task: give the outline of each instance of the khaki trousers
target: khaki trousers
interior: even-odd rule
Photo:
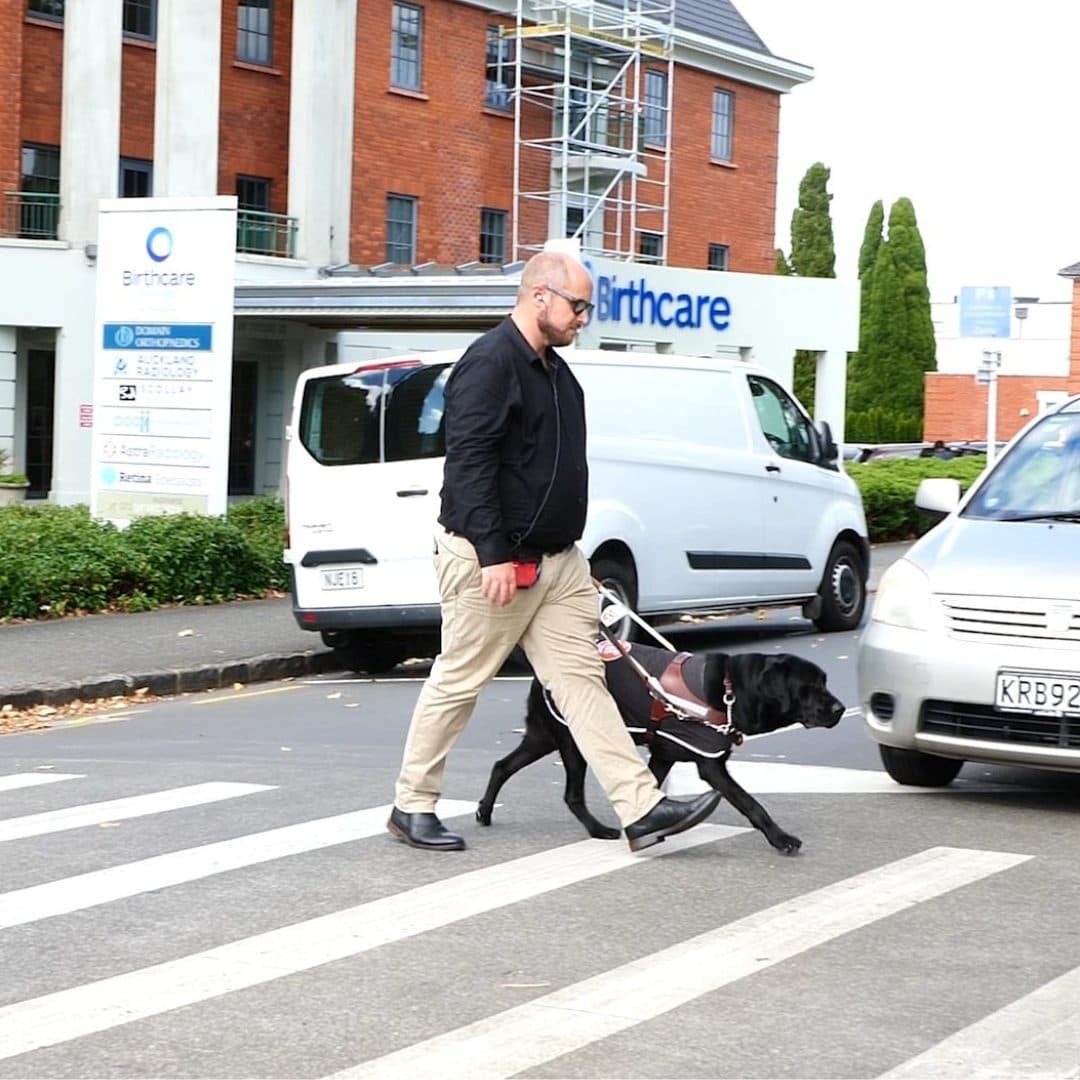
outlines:
[[[654,779],[643,763],[607,689],[602,662],[595,644],[598,624],[598,598],[584,554],[575,545],[563,553],[544,557],[539,582],[528,590],[519,590],[508,606],[497,608],[481,593],[481,571],[474,548],[467,540],[438,529],[435,563],[442,601],[442,650],[433,665],[413,713],[396,790],[395,806],[407,813],[434,811],[448,754],[472,714],[479,693],[520,643],[541,682],[549,689],[576,742],[610,800],[624,827],[646,815],[662,798]]]

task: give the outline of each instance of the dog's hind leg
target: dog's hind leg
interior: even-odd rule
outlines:
[[[564,799],[569,809],[585,827],[591,837],[601,839],[618,839],[621,834],[619,830],[604,825],[592,816],[587,807],[584,794],[587,764],[568,729],[559,726],[553,734],[564,765],[566,777]]]
[[[796,854],[801,846],[802,840],[780,828],[760,803],[731,777],[723,760],[715,759],[700,759],[696,762],[700,777],[723,796],[731,805],[748,819],[755,828],[762,832],[770,844],[780,852],[790,855]]]
[[[526,731],[521,743],[510,754],[499,760],[493,765],[486,791],[478,804],[475,815],[479,825],[490,826],[493,809],[498,793],[507,780],[520,770],[552,752],[557,747],[548,735],[527,724]]]

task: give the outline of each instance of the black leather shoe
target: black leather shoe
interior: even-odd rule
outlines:
[[[463,850],[466,845],[462,837],[447,830],[434,813],[405,813],[394,807],[387,824],[388,831],[398,839],[414,847],[439,851]]]
[[[668,836],[684,831],[698,824],[710,816],[720,802],[721,794],[711,790],[692,800],[682,801],[664,798],[644,817],[626,827],[625,832],[631,851],[635,852],[661,842]]]

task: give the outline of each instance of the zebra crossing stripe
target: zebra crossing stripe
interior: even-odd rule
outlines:
[[[45,834],[200,805],[267,790],[272,790],[274,786],[225,782],[207,782],[148,794],[77,806],[32,815],[0,820],[0,842],[37,836]]]
[[[353,1080],[438,1075],[441,1080],[507,1078],[537,1067],[683,1005],[699,997],[885,917],[1026,861],[1030,856],[999,852],[937,847],[797,897],[671,947],[485,1019],[335,1074],[332,1080]]]
[[[166,854],[0,894],[0,930],[83,909],[291,855],[297,854],[384,834],[391,805],[386,805],[275,829]],[[440,800],[437,810],[441,817],[448,818],[473,813],[476,803],[457,800]]]
[[[689,848],[743,834],[749,829],[703,824],[641,854],[632,856],[621,842],[587,840],[469,872],[337,912],[244,939],[189,956],[0,1008],[0,1059],[4,1059],[298,973],[615,871],[632,868]]]
[[[41,785],[66,780],[85,778],[85,774],[41,773],[22,773],[0,776],[0,792]]]
[[[930,1078],[937,1080],[1016,1080],[1036,1077],[1040,1080],[1063,1080],[1080,1076],[1080,1025],[1077,1021],[1077,1001],[1080,994],[1080,968],[1076,968],[964,1029],[883,1075],[881,1080],[912,1080]]]

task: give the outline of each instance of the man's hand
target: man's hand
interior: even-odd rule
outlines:
[[[485,597],[493,604],[500,607],[508,605],[513,599],[517,591],[514,562],[506,562],[482,567],[482,591]]]

